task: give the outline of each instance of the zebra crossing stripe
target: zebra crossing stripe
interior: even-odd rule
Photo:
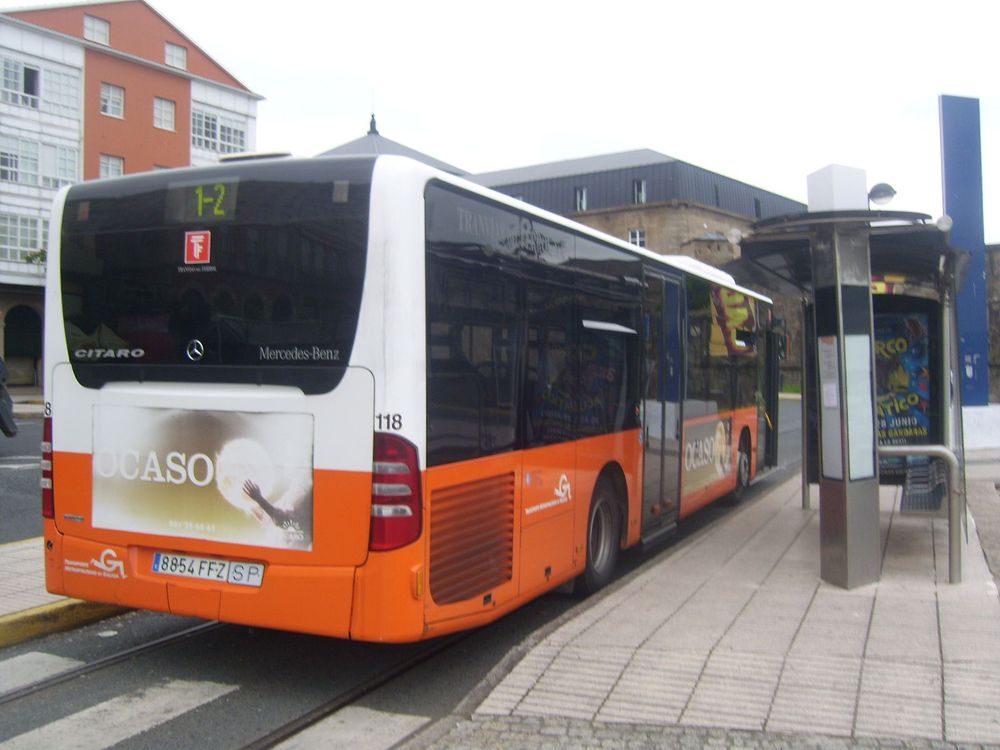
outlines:
[[[58,748],[62,750],[102,750],[181,715],[236,690],[238,686],[209,682],[176,680],[127,695],[117,697],[0,743],[0,750],[35,750],[39,748]]]
[[[77,660],[40,652],[29,652],[3,661],[0,665],[0,693],[7,693],[31,683],[71,669],[84,663]]]
[[[275,750],[327,750],[331,748],[363,748],[367,750],[378,750],[392,747],[430,721],[428,717],[379,711],[358,706],[348,706],[277,746]]]

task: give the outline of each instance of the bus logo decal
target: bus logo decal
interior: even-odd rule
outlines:
[[[560,477],[558,486],[555,488],[554,492],[556,499],[560,501],[560,504],[567,503],[571,500],[572,496],[571,484],[566,474],[562,474]]]
[[[572,501],[572,493],[571,484],[566,474],[561,474],[558,484],[554,489],[554,498],[550,500],[528,507],[524,511],[525,515],[529,516],[545,510],[567,504]],[[532,483],[528,478],[530,474],[526,476],[526,484]]]
[[[102,551],[99,559],[93,559],[86,561],[64,560],[64,570],[67,572],[106,578],[123,580],[128,577],[125,572],[124,561],[118,558],[115,550],[107,548]]]
[[[186,351],[186,356],[193,362],[197,362],[201,360],[205,353],[205,348],[203,343],[197,339],[193,339],[187,344]]]
[[[197,264],[207,264],[211,262],[211,233],[208,231],[189,231],[185,233],[185,252],[184,261],[186,265]]]

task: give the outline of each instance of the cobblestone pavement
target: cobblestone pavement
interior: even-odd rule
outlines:
[[[649,748],[738,748],[769,750],[846,750],[850,748],[892,748],[898,750],[919,750],[943,748],[985,748],[989,745],[961,744],[917,739],[861,738],[857,739],[804,734],[787,734],[711,728],[592,722],[558,717],[490,717],[457,720],[445,735],[424,746],[438,750],[515,750],[519,748],[534,750],[642,750]]]
[[[805,695],[810,689],[802,685],[803,721],[789,729],[767,726],[768,731],[728,727],[724,716],[692,721],[652,720],[643,717],[643,707],[653,697],[635,692],[636,710],[596,715],[585,705],[588,686],[563,683],[563,692],[578,693],[581,703],[520,704],[522,711],[496,705],[508,700],[503,688],[517,682],[517,674],[531,671],[533,662],[544,657],[555,632],[573,626],[555,622],[549,632],[540,634],[505,661],[455,713],[428,728],[403,745],[408,750],[453,750],[501,748],[522,748],[533,750],[562,750],[576,748],[749,748],[831,749],[850,748],[1000,748],[1000,731],[989,733],[978,742],[950,742],[927,737],[921,725],[928,722],[950,728],[939,733],[957,740],[954,729],[969,716],[944,694],[957,695],[964,682],[988,664],[966,660],[946,681],[933,681],[941,700],[927,702],[938,707],[938,715],[912,715],[904,703],[865,702],[858,693],[853,722],[842,731],[831,731],[819,715],[813,724],[806,719],[813,709]],[[965,568],[968,579],[985,580],[993,590],[987,599],[996,600],[995,582],[989,579],[1000,571],[1000,495],[994,482],[981,475],[969,484],[969,507],[974,520],[968,531],[982,544],[978,565],[986,579],[977,576],[975,559],[966,559]],[[977,705],[971,708],[981,722],[1000,724],[1000,678],[989,687],[980,684],[972,698],[961,698]],[[981,641],[975,652],[993,663],[983,650],[993,651],[995,601],[985,624],[989,641]],[[941,643],[960,634],[967,623],[939,621]],[[915,595],[923,586],[929,571],[921,568],[916,577],[906,578],[903,593],[911,589]],[[892,693],[918,693],[928,686],[908,678],[901,687],[895,679]],[[863,732],[860,716],[873,711],[879,713],[881,730]],[[1000,474],[1000,463],[994,453],[980,463],[980,474]],[[939,616],[955,590],[944,584],[937,589]],[[947,525],[934,521],[927,532],[941,540]],[[589,620],[593,615],[585,611],[570,616],[573,623]],[[906,647],[906,620],[899,620],[899,638]],[[947,557],[946,550],[937,542],[930,557]],[[590,609],[605,609],[610,596],[599,598]],[[528,681],[537,685],[550,678],[543,675]],[[884,579],[894,580],[891,561]],[[642,621],[644,615],[637,612],[635,619]]]

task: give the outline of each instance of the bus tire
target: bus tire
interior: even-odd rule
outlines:
[[[736,485],[731,495],[731,500],[734,505],[741,502],[745,495],[750,483],[751,465],[751,450],[749,433],[745,430],[741,433],[736,460]]]
[[[600,480],[596,486],[591,502],[588,517],[585,570],[577,580],[577,591],[584,594],[591,594],[605,586],[612,578],[617,562],[620,544],[620,514],[616,495],[612,483],[606,480]]]

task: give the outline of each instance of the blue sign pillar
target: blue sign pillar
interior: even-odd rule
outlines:
[[[985,278],[985,253],[980,116],[979,99],[951,96],[940,96],[940,116],[944,210],[954,221],[950,239],[951,246],[970,252],[971,256],[964,282],[957,299],[957,320],[959,332],[959,351],[963,406],[983,406],[989,403],[988,328],[988,313]]]

